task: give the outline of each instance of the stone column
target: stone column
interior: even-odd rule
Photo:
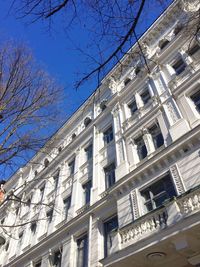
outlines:
[[[63,249],[62,255],[62,259],[61,266],[69,267],[73,267],[74,265],[73,266],[74,254],[72,252],[72,246],[73,240],[72,236],[68,236],[66,240],[63,244],[62,250]]]

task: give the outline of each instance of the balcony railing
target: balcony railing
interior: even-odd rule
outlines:
[[[192,190],[191,190],[180,196],[176,199],[171,200],[170,202],[166,203],[166,205],[139,218],[130,224],[120,229],[119,230],[120,237],[121,241],[121,248],[125,247],[147,237],[159,232],[168,227],[174,225],[179,221],[184,219],[184,218],[189,216],[200,211],[200,187],[198,187]]]

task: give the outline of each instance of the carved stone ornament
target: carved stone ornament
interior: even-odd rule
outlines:
[[[178,168],[178,167],[176,164],[170,167],[170,169],[171,175],[174,181],[176,188],[178,194],[180,195],[184,193],[185,191],[184,185],[180,174]]]
[[[200,1],[198,0],[182,0],[183,2],[182,1],[183,6],[183,10],[186,12],[197,12],[200,8]]]
[[[134,189],[131,193],[130,195],[131,201],[133,212],[133,214],[134,220],[138,218],[139,218],[140,215],[139,212],[138,200],[137,195],[137,189]]]
[[[113,79],[115,78],[111,76],[109,79],[109,87],[113,94],[115,94],[117,91],[117,87],[118,85],[115,79]]]

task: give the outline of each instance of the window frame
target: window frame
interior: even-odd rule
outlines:
[[[184,61],[182,57],[179,56],[179,57],[174,60],[171,65],[174,70],[176,74],[176,76],[179,76],[180,75],[186,70],[187,66],[186,62]],[[178,65],[178,67],[175,67],[175,65]],[[182,65],[180,63],[181,61]]]
[[[88,181],[82,185],[84,198],[84,205],[90,204],[91,196],[92,180],[90,180]]]
[[[156,150],[162,146],[164,145],[164,140],[162,132],[158,122],[157,122],[153,124],[149,127],[148,126],[148,131],[152,138],[155,150]],[[163,138],[162,139],[160,144],[157,144],[161,141],[159,141],[159,137]],[[158,129],[152,129],[156,127]]]
[[[199,87],[195,90],[194,90],[190,93],[189,97],[193,104],[197,112],[200,113],[200,84]],[[199,94],[199,100],[195,101],[193,100],[195,99],[193,99],[196,94]]]
[[[90,144],[84,149],[86,156],[87,161],[88,161],[93,158],[93,144],[92,143]]]
[[[116,177],[115,172],[116,166],[115,162],[113,162],[108,165],[104,167],[105,181],[105,186],[106,190],[113,186],[116,182]]]
[[[148,87],[146,86],[140,93],[140,97],[142,101],[144,106],[146,105],[151,101],[151,97]],[[146,97],[148,95],[148,98]],[[146,96],[144,95],[146,94]]]
[[[136,145],[137,149],[137,153],[140,161],[144,160],[148,155],[148,151],[144,140],[143,135],[139,135],[141,136],[136,136],[138,137],[134,138],[134,144]],[[143,156],[143,151],[144,153],[145,156]],[[144,152],[143,150],[144,147]]]
[[[68,167],[70,171],[69,172],[69,176],[70,176],[74,175],[75,171],[75,158],[74,158],[68,163]]]
[[[104,257],[106,257],[111,254],[110,253],[108,250],[111,249],[112,245],[111,246],[112,241],[112,234],[117,232],[119,228],[118,218],[117,214],[107,219],[103,222],[104,236]],[[116,225],[114,225],[113,229],[110,230],[108,229],[109,223],[113,222],[111,221],[115,221]],[[108,248],[108,241],[110,241],[109,246]],[[109,236],[110,234],[111,236]]]
[[[110,143],[114,140],[114,136],[113,127],[112,125],[106,129],[103,133],[103,135],[104,145],[108,145]]]
[[[69,210],[71,206],[71,195],[63,199],[63,203],[64,207],[63,206],[64,210],[64,219],[67,219],[68,217]],[[67,206],[66,204],[67,202]]]
[[[86,233],[82,235],[76,239],[77,250],[76,257],[76,267],[88,267],[88,240],[89,242],[88,237],[88,233]],[[81,242],[83,242],[83,246],[81,246],[77,245],[80,241],[80,245],[81,245]],[[81,258],[82,255],[82,260]],[[83,251],[83,255],[82,253]]]

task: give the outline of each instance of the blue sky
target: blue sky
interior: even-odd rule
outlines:
[[[74,82],[77,81],[77,72],[84,72],[87,68],[84,55],[80,54],[74,47],[73,43],[66,37],[66,33],[63,29],[63,21],[59,16],[52,28],[51,32],[48,31],[46,27],[48,25],[39,20],[35,23],[27,23],[29,19],[16,19],[12,13],[8,15],[10,1],[1,1],[0,28],[0,41],[8,40],[12,40],[25,43],[30,47],[37,61],[44,66],[45,69],[61,83],[65,86],[64,96],[60,104],[59,108],[64,118],[67,119],[93,91],[96,87],[96,83],[93,81],[88,82],[78,90],[74,90]],[[143,33],[158,16],[167,5],[161,7],[152,3],[155,2],[149,0],[146,7],[145,18],[139,25],[137,32],[139,34]],[[73,26],[70,32],[70,38],[76,43],[81,44],[82,47],[86,47],[88,42],[88,32],[86,32],[84,28],[77,24]],[[169,4],[172,0],[166,0]],[[55,128],[59,127],[59,123],[57,124]]]

